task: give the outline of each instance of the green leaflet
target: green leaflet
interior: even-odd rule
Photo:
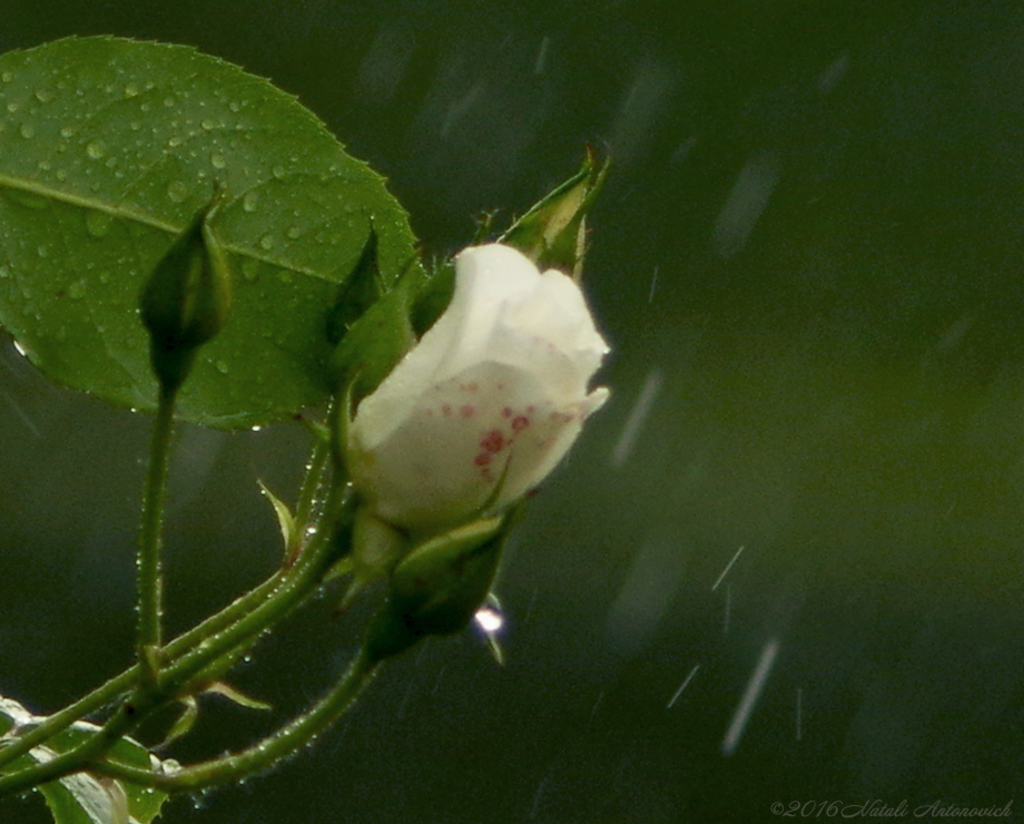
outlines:
[[[147,337],[137,315],[140,289],[146,277],[199,207],[209,201],[216,180],[227,187],[227,200],[216,219],[216,230],[227,252],[234,283],[232,316],[224,331],[202,349],[178,400],[180,418],[227,429],[264,424],[324,400],[328,392],[326,317],[341,284],[354,269],[372,225],[378,234],[380,270],[387,285],[413,257],[413,237],[404,211],[386,191],[382,177],[348,155],[324,126],[292,97],[233,65],[182,46],[95,37],[67,39],[0,56],[0,323],[47,377],[121,405],[151,410],[155,406],[156,384],[149,368]]]
[[[49,807],[56,824],[147,824],[158,815],[167,795],[161,791],[81,773],[46,784],[39,788]],[[86,722],[76,722],[47,745],[36,748],[7,767],[12,770],[21,769],[33,762],[47,761],[83,742],[101,728]],[[119,741],[109,752],[112,759],[137,768],[150,769],[159,764],[140,743],[128,738]],[[0,697],[0,739],[13,728],[42,722],[42,718],[33,715],[15,700]]]

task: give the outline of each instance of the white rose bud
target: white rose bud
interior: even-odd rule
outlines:
[[[542,273],[526,256],[509,246],[494,244],[467,248],[455,257],[455,289],[448,308],[372,394],[362,400],[348,428],[348,462],[353,484],[376,517],[419,535],[431,534],[480,515],[482,507],[495,512],[520,499],[546,477],[574,443],[586,418],[604,403],[609,393],[604,386],[590,391],[587,385],[610,349],[596,329],[578,284],[553,268]]]

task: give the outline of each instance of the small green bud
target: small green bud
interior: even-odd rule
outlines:
[[[155,268],[143,289],[140,298],[141,319],[151,336],[151,360],[155,374],[166,392],[174,392],[186,378],[197,348],[220,332],[230,315],[231,283],[226,254],[212,227],[212,222],[224,200],[224,190],[218,189],[209,203],[199,210],[189,226],[182,232]]]
[[[589,148],[580,170],[534,205],[499,238],[499,242],[520,249],[542,269],[552,267],[572,272],[578,282],[581,276],[585,249],[586,219],[604,183],[610,161],[598,162],[593,151]]]

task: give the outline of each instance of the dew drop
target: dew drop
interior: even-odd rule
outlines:
[[[260,265],[258,261],[249,257],[248,259],[244,260],[241,266],[243,276],[246,281],[250,282],[254,282],[257,278]]]
[[[6,83],[10,83],[14,78],[14,74],[9,71],[5,71],[0,74],[0,81]]]
[[[291,273],[285,270],[281,270],[278,275],[278,278],[281,282],[286,284],[291,283],[292,279]]]
[[[25,139],[29,139],[33,137],[35,133],[35,127],[30,123],[25,122],[21,124],[19,131],[20,135]]]
[[[113,221],[112,216],[105,212],[98,211],[94,210],[87,213],[85,221],[87,230],[90,236],[97,238],[103,238],[108,234]]]
[[[173,135],[167,142],[168,147],[178,147],[182,145],[185,141],[185,139],[179,135]]]
[[[59,170],[55,173],[58,180],[64,182],[67,178],[67,172],[64,170]]]
[[[218,125],[216,121],[210,118],[207,118],[202,120],[200,124],[203,129],[208,131],[217,128]]]
[[[13,345],[18,354],[24,357],[28,357],[28,351],[26,347],[21,344],[18,340],[14,340]]]
[[[188,188],[186,184],[180,180],[172,182],[168,187],[167,194],[171,202],[180,203],[188,196]]]
[[[272,168],[272,172],[273,176],[278,179],[283,179],[286,174],[286,168],[282,165],[278,165]]]
[[[50,160],[44,159],[37,162],[37,168],[43,171],[47,171],[51,170],[52,166]]]
[[[73,299],[80,299],[84,297],[86,293],[86,285],[83,280],[79,280],[68,286],[68,296]]]
[[[129,125],[132,131],[139,131],[142,126],[141,122],[137,121],[131,121]]]
[[[259,196],[255,191],[247,191],[242,199],[243,209],[247,212],[254,212],[258,206]]]
[[[286,234],[289,239],[297,239],[303,234],[302,229],[296,226],[291,226],[286,230]]]
[[[89,157],[95,160],[104,157],[107,152],[103,143],[99,141],[91,141],[86,147],[86,152]]]
[[[270,251],[274,246],[274,239],[271,234],[267,234],[262,237],[260,241],[260,245],[263,250]]]
[[[220,152],[214,151],[210,156],[210,162],[213,167],[219,169],[225,168],[227,164],[226,160]]]
[[[236,101],[231,101],[229,104],[230,111],[237,113],[241,108],[240,104]]]
[[[164,99],[163,104],[164,106],[169,108],[175,106],[175,101],[173,97],[168,97]]]
[[[0,266],[0,279],[4,279],[10,277],[10,272],[9,268],[5,265]]]
[[[102,272],[99,277],[100,283],[105,285],[109,283],[111,279],[109,272]]]
[[[37,252],[40,258],[45,258],[49,256],[49,248],[46,244],[42,244],[37,247]]]
[[[218,360],[215,364],[217,371],[222,374],[227,374],[229,370],[228,364],[222,360]]]
[[[46,88],[41,88],[35,91],[35,96],[38,101],[42,103],[48,103],[54,99],[54,92]]]
[[[130,83],[125,86],[124,93],[125,98],[129,98],[137,96],[140,92],[138,85],[134,83]]]
[[[60,132],[61,136],[65,138],[71,138],[75,133],[74,127],[66,126],[61,128]]]

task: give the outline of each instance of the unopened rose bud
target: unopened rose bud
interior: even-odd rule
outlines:
[[[586,243],[586,218],[603,186],[609,167],[609,161],[599,162],[592,150],[588,150],[580,169],[575,175],[553,190],[532,207],[501,236],[500,241],[522,250],[541,267],[553,266],[572,272],[576,280],[581,279]]]
[[[218,191],[210,202],[200,210],[157,265],[144,287],[140,297],[141,320],[151,335],[151,358],[154,371],[165,391],[174,391],[184,380],[190,368],[196,349],[216,335],[224,327],[230,313],[231,293],[230,275],[225,253],[210,224],[222,201],[222,192]]]
[[[455,258],[455,288],[449,307],[370,395],[363,398],[346,430],[346,461],[353,486],[376,517],[420,537],[436,534],[490,512],[500,512],[539,484],[568,452],[587,417],[606,401],[607,388],[589,389],[589,382],[609,350],[596,328],[578,284],[557,270],[540,271],[525,255],[509,246],[494,244],[467,248]]]

